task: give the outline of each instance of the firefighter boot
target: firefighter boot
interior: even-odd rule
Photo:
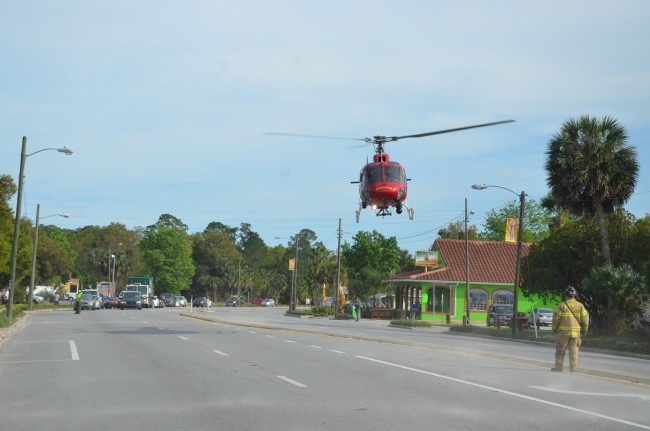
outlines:
[[[556,355],[555,361],[555,365],[552,369],[551,367],[551,371],[558,372],[562,372],[563,370],[564,355],[563,354],[560,358],[559,355]]]

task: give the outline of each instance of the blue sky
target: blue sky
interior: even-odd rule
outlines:
[[[249,222],[269,245],[280,244],[303,228],[312,229],[329,248],[336,249],[338,220],[342,219],[343,240],[350,240],[356,232],[376,230],[397,238],[401,247],[412,252],[429,248],[439,229],[463,217],[465,197],[476,214],[469,222],[480,227],[486,212],[518,198],[502,189],[471,190],[475,182],[499,185],[538,200],[547,193],[544,165],[547,143],[565,120],[585,114],[614,117],[628,129],[629,143],[637,148],[640,171],[636,192],[625,207],[639,217],[650,212],[650,51],[650,3],[646,1],[380,1],[205,1],[201,0],[73,1],[0,0],[0,173],[18,176],[21,141],[27,135],[28,154],[43,148],[68,146],[76,151],[71,157],[49,151],[27,157],[23,214],[33,219],[39,203],[42,217],[66,211],[71,217],[42,220],[68,229],[119,222],[130,228],[154,224],[163,212],[178,217],[197,233],[214,220],[233,226]],[[410,179],[408,202],[416,213],[413,222],[404,214],[381,219],[366,209],[355,224],[358,194],[354,181],[373,148],[354,147],[355,141],[266,136],[269,131],[350,138],[412,134],[514,118],[517,123],[387,144],[392,159],[403,164]]]

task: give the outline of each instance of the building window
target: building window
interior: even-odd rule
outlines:
[[[500,289],[493,292],[492,297],[492,304],[514,304],[514,296],[513,292],[504,289]]]
[[[477,288],[471,288],[469,291],[469,307],[471,311],[486,311],[488,302],[488,293],[486,290]]]

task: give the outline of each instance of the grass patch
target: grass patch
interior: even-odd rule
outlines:
[[[64,309],[72,310],[72,305],[66,302],[62,302],[57,306],[49,303],[43,304],[35,304],[31,307],[33,311],[38,310],[43,310]],[[27,304],[14,304],[12,308],[12,315],[13,317],[12,322],[14,322],[24,314],[29,308]],[[2,306],[0,309],[0,328],[5,328],[10,326],[7,316],[6,306]]]
[[[582,346],[592,348],[612,351],[643,354],[650,355],[650,337],[640,331],[638,332],[632,332],[616,337],[591,333],[582,339]],[[503,327],[499,329],[493,327],[452,325],[450,331],[490,337],[512,339],[512,330],[508,327]],[[551,331],[537,331],[537,338],[534,330],[524,330],[517,333],[516,339],[535,341],[554,344],[556,337]]]
[[[417,327],[432,327],[433,323],[430,321],[417,320],[405,319],[395,319],[391,320],[390,324],[394,326]]]

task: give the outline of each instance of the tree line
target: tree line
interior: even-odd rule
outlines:
[[[555,298],[569,285],[576,287],[598,330],[619,333],[641,324],[642,311],[650,301],[650,215],[638,220],[623,208],[635,189],[639,169],[635,148],[628,145],[626,129],[612,118],[583,116],[566,122],[548,142],[545,167],[549,192],[542,201],[526,200],[523,241],[533,242],[530,254],[522,263],[521,291]],[[288,260],[297,258],[296,294],[301,303],[308,298],[319,302],[324,284],[329,287],[328,294],[333,296],[338,268],[337,252],[327,248],[310,229],[302,229],[285,244],[269,248],[247,222],[235,228],[215,221],[207,225],[204,231],[190,235],[186,225],[171,214],[162,214],[156,223],[145,228],[128,229],[120,223],[67,230],[51,226],[41,226],[37,256],[36,284],[57,285],[72,277],[78,278],[83,286],[92,286],[108,277],[109,268],[115,267],[115,284],[124,286],[128,275],[154,275],[157,292],[181,293],[221,300],[228,296],[271,297],[282,303],[289,303],[291,281]],[[340,282],[349,287],[351,295],[363,298],[388,288],[381,281],[395,273],[413,270],[413,257],[399,247],[396,239],[374,231],[357,233],[351,242],[344,242],[341,248]],[[13,226],[13,212],[8,203],[17,190],[9,175],[0,175],[0,286],[7,286]],[[519,216],[519,202],[514,201],[501,208],[490,211],[482,228],[468,227],[468,239],[504,240],[505,218]],[[22,218],[16,274],[17,297],[20,301],[21,286],[27,286],[31,265],[33,227],[30,220]],[[438,236],[446,238],[465,238],[463,222],[454,222],[439,231]]]

